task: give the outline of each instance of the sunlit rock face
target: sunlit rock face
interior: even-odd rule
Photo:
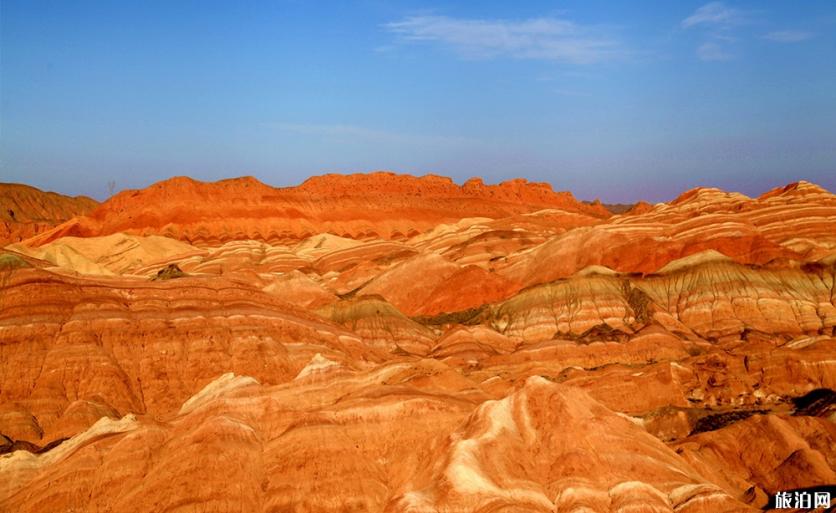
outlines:
[[[330,233],[356,239],[406,239],[445,222],[455,222],[466,217],[483,217],[498,218],[550,208],[558,208],[594,219],[605,219],[611,214],[600,205],[588,205],[578,201],[568,192],[553,192],[548,184],[514,180],[491,186],[475,181],[459,186],[449,178],[431,175],[418,178],[386,172],[364,175],[329,175],[311,178],[298,187],[274,188],[249,177],[206,183],[183,177],[173,178],[139,191],[122,191],[86,216],[79,217],[36,239],[38,244],[69,235],[86,237],[121,232],[142,235],[162,235],[203,246],[209,246],[233,240],[298,241],[319,233]]]
[[[512,180],[492,187],[475,178],[459,186],[447,178],[373,174],[317,177],[296,188],[277,189],[248,178],[209,183],[178,177],[139,191],[126,191],[99,205],[10,185],[1,206],[40,224],[5,238],[0,253],[0,511],[422,512],[709,512],[761,510],[775,493],[836,483],[836,196],[804,181],[753,198],[714,189],[695,189],[666,204],[638,204],[616,216],[544,185]]]
[[[95,200],[85,197],[70,197],[50,192],[45,192],[30,186],[19,184],[0,183],[0,246],[20,241],[50,230],[56,226],[76,216],[87,214],[99,205]]]

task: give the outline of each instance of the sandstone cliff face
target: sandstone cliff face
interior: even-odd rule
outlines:
[[[757,511],[778,491],[836,482],[835,394],[836,386],[836,199],[827,191],[802,181],[755,198],[708,189],[690,191],[668,204],[644,205],[609,219],[544,186],[517,181],[489,187],[475,180],[459,186],[442,177],[406,178],[388,174],[315,178],[292,190],[271,188],[250,179],[207,184],[181,179],[118,195],[93,212],[39,238],[6,246],[0,257],[0,511],[365,511],[394,512],[552,511]],[[170,203],[167,220],[144,206],[150,199]],[[278,203],[297,207],[297,212],[269,210]],[[170,266],[181,270],[158,280],[158,272]],[[235,215],[215,218],[219,204]],[[277,236],[292,216],[294,229]]]
[[[95,200],[82,196],[70,197],[50,192],[43,192],[36,188],[24,185],[0,183],[0,245],[16,242],[27,239],[47,231],[64,222],[76,216],[84,215],[92,211],[98,204]]]

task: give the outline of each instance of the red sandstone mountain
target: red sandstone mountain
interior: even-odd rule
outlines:
[[[775,492],[836,483],[836,295],[836,195],[803,181],[754,198],[707,188],[687,192],[669,204],[641,205],[614,217],[544,187],[516,181],[497,186],[378,174],[313,178],[297,188],[275,189],[247,178],[207,184],[178,178],[139,191],[122,192],[92,212],[24,244],[9,244],[0,253],[0,511],[370,511],[385,512],[637,511],[670,512],[760,511]]]
[[[173,178],[138,191],[123,191],[104,203],[88,216],[78,218],[37,239],[38,244],[63,236],[97,236],[120,232],[144,235],[159,234],[202,245],[248,239],[272,242],[304,239],[314,234],[326,232],[353,238],[403,239],[444,223],[470,217],[497,218],[549,208],[558,208],[600,219],[608,217],[610,213],[601,206],[590,206],[576,200],[567,192],[553,192],[548,184],[514,180],[495,185],[484,185],[480,179],[471,179],[460,187],[448,178],[430,175],[419,178],[385,172],[362,175],[327,175],[310,179],[298,187],[274,188],[249,177],[206,183],[183,177]]]
[[[0,245],[21,241],[53,228],[59,224],[79,215],[85,215],[94,209],[98,204],[95,200],[82,196],[70,197],[50,192],[45,192],[33,187],[19,184],[12,184],[0,183]]]

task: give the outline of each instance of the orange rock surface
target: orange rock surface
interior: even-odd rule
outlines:
[[[139,191],[129,190],[119,193],[85,217],[80,217],[38,238],[38,244],[64,236],[88,237],[119,232],[144,235],[158,234],[206,246],[233,240],[297,241],[319,233],[330,233],[357,239],[405,239],[445,222],[468,217],[500,217],[554,207],[596,218],[606,218],[611,214],[601,206],[591,206],[575,200],[569,192],[553,192],[548,184],[514,180],[491,186],[473,178],[460,187],[448,178],[432,175],[419,178],[387,172],[379,172],[366,175],[330,175],[312,178],[298,187],[273,188],[250,177],[206,183],[183,177],[173,178]]]
[[[587,205],[543,185],[514,180],[493,187],[474,179],[460,186],[445,178],[374,174],[314,177],[297,188],[276,189],[247,178],[206,184],[181,177],[118,196],[26,241],[8,241],[0,252],[0,511],[435,512],[759,512],[775,492],[834,484],[836,472],[836,195],[803,181],[755,197],[698,188],[662,205],[640,204],[611,217],[599,203]],[[58,208],[45,196],[33,197],[32,213]]]
[[[36,188],[20,184],[0,183],[0,246],[13,242],[18,242],[49,230],[73,217],[86,214],[92,211],[99,204],[94,200],[84,196],[70,197],[51,192],[44,192]]]

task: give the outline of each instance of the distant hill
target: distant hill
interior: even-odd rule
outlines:
[[[0,246],[26,239],[50,229],[76,216],[87,214],[100,204],[96,201],[86,196],[71,197],[52,192],[46,192],[27,185],[19,184],[0,183]]]

